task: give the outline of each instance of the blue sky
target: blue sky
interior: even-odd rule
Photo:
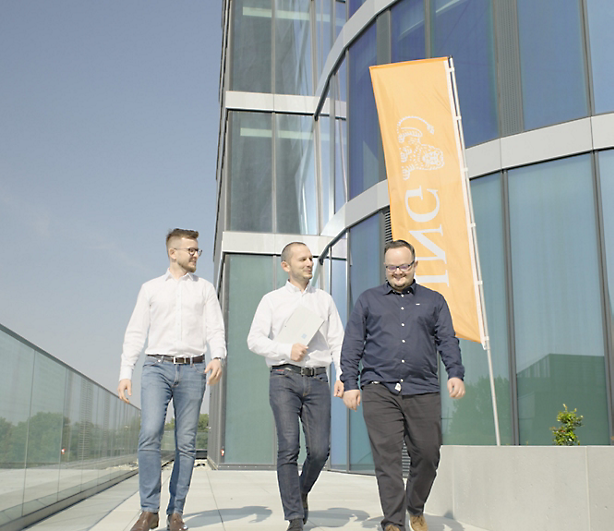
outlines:
[[[71,0],[5,0],[0,3],[0,247],[0,323],[113,391],[116,387],[123,334],[142,282],[163,274],[168,264],[164,242],[166,231],[178,227],[200,230],[203,253],[197,273],[212,281],[213,236],[216,214],[215,179],[219,117],[219,86],[222,0]]]

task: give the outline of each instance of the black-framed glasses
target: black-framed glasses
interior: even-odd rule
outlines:
[[[173,248],[176,250],[184,250],[186,251],[192,256],[196,255],[200,257],[201,256],[203,251],[202,249],[194,248]]]
[[[388,265],[384,264],[386,269],[389,273],[393,273],[398,269],[402,272],[406,272],[415,264],[415,260],[410,263],[411,264],[392,265]]]

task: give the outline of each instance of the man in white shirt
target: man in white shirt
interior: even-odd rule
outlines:
[[[207,380],[210,385],[217,384],[222,374],[222,362],[226,356],[225,336],[222,312],[213,285],[193,274],[202,251],[198,247],[198,231],[175,229],[167,234],[166,243],[170,265],[166,274],[143,284],[125,334],[121,363],[118,396],[127,403],[132,392],[132,371],[147,342],[146,356],[141,379],[141,426],[138,451],[140,495],[142,512],[131,531],[147,531],[158,527],[161,484],[161,445],[167,408],[172,398],[174,404],[176,452],[169,488],[170,498],[167,511],[169,531],[182,531],[187,529],[182,517],[195,459],[195,444],[200,410]],[[211,361],[205,367],[205,354],[208,345]]]
[[[290,521],[288,531],[301,531],[308,518],[307,496],[315,483],[329,455],[330,445],[331,400],[327,372],[331,360],[335,365],[337,379],[334,386],[334,396],[343,397],[343,385],[340,379],[340,351],[343,339],[343,326],[332,298],[328,293],[308,285],[312,277],[313,257],[308,247],[303,242],[292,242],[284,248],[281,255],[281,266],[288,275],[288,280],[284,287],[266,294],[262,299],[256,311],[247,340],[249,349],[255,353],[266,357],[267,365],[271,368],[270,387],[270,403],[275,419],[278,441],[277,474],[285,519]],[[310,341],[285,343],[276,340],[284,326],[300,305],[310,320],[322,320],[321,326]],[[299,417],[305,434],[307,455],[299,478],[297,462],[300,448]],[[293,331],[284,331],[287,336],[292,336]]]

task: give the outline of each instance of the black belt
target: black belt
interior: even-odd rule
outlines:
[[[299,374],[303,376],[307,376],[312,377],[321,374],[326,373],[327,369],[324,367],[318,367],[314,368],[306,367],[302,367],[291,364],[283,364],[281,365],[273,366],[271,369],[272,372],[276,369],[281,369],[288,370],[295,373]]]
[[[161,355],[151,354],[147,356],[157,359],[159,361],[163,361],[170,362],[174,364],[189,364],[200,363],[204,361],[205,357],[204,355],[195,356],[191,357],[187,356],[179,356]]]

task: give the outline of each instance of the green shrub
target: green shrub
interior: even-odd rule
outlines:
[[[577,408],[572,411],[568,411],[567,407],[564,403],[564,411],[560,411],[557,416],[557,420],[561,425],[557,427],[551,427],[550,429],[553,433],[553,440],[555,445],[562,446],[572,446],[581,444],[575,432],[576,429],[582,426],[583,416],[577,414]]]

